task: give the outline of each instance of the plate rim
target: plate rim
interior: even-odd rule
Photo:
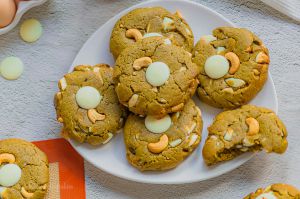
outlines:
[[[256,152],[248,156],[245,161],[240,164],[235,165],[229,169],[225,169],[220,172],[216,172],[212,175],[201,179],[186,180],[176,181],[177,182],[163,181],[163,180],[158,182],[154,181],[150,181],[147,179],[140,179],[128,177],[127,175],[122,175],[118,173],[114,173],[107,169],[102,167],[100,169],[90,158],[83,155],[80,150],[77,150],[76,145],[80,145],[79,143],[71,139],[67,139],[68,141],[73,147],[82,157],[96,168],[110,175],[112,175],[118,178],[130,181],[135,182],[146,184],[157,184],[155,185],[164,184],[173,185],[184,184],[188,184],[192,183],[205,181],[209,179],[212,179],[232,171],[244,164],[254,157],[257,153]],[[85,48],[89,42],[101,29],[103,27],[110,23],[110,21],[119,18],[120,15],[123,15],[129,11],[147,4],[152,3],[163,2],[161,1],[174,3],[178,2],[182,3],[182,2],[186,3],[191,4],[207,11],[214,15],[219,17],[225,21],[233,27],[238,27],[234,23],[225,17],[221,14],[206,6],[201,4],[202,3],[195,2],[188,0],[151,0],[143,2],[134,5],[121,11],[117,14],[109,19],[102,25],[92,33],[77,53],[68,72],[73,71],[74,65],[77,61],[77,57],[80,52]],[[276,90],[274,82],[270,73],[268,70],[268,78],[271,84],[275,99],[274,98],[275,108],[273,111],[277,114],[278,112],[278,99]]]

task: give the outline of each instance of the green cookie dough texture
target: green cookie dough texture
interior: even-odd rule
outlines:
[[[104,144],[108,142],[118,130],[122,127],[124,119],[126,115],[123,106],[119,104],[114,85],[113,78],[112,79],[113,72],[112,68],[105,64],[101,64],[94,66],[84,66],[82,65],[75,67],[73,72],[65,75],[59,82],[60,91],[55,96],[55,104],[58,121],[63,123],[64,127],[63,128],[62,134],[67,137],[71,137],[81,143],[86,142],[93,145],[98,145],[102,143]],[[94,109],[87,110],[79,107],[76,101],[76,97],[75,96],[78,90],[84,86],[91,86],[97,89],[102,96],[102,99],[98,106]]]
[[[247,151],[259,151],[264,149],[269,153],[274,152],[279,154],[284,153],[287,148],[288,144],[286,137],[287,137],[287,132],[285,127],[281,120],[276,115],[274,112],[268,109],[251,105],[245,105],[238,109],[226,111],[221,113],[216,116],[212,125],[208,128],[209,134],[202,151],[204,159],[207,165],[212,165],[222,161],[230,160]]]
[[[209,42],[202,39],[195,46],[193,53],[193,60],[201,69],[198,78],[200,83],[197,91],[200,99],[201,100],[208,104],[218,108],[233,109],[245,104],[255,97],[257,93],[261,90],[267,79],[269,60],[268,50],[259,38],[251,32],[245,29],[228,27],[221,27],[214,30],[212,35],[216,37],[216,40]],[[206,61],[210,56],[218,54],[224,56],[230,52],[235,53],[239,59],[237,62],[239,66],[236,72],[232,73],[229,72],[219,79],[212,79],[205,73],[204,66]],[[216,48],[224,46],[225,50],[218,52]]]
[[[116,59],[123,50],[137,41],[133,38],[126,37],[126,31],[130,29],[138,29],[142,36],[147,33],[158,33],[171,40],[172,44],[182,47],[187,51],[191,52],[194,44],[194,37],[191,29],[185,20],[175,14],[171,14],[170,12],[165,9],[161,7],[151,7],[147,8],[138,8],[130,12],[118,20],[113,29],[111,34],[110,45],[110,50],[113,55]],[[163,23],[164,19],[170,22],[168,29],[164,28]]]
[[[145,126],[145,118],[131,114],[126,121],[124,129],[124,136],[126,148],[127,159],[132,165],[142,171],[151,170],[167,170],[175,167],[183,161],[186,157],[192,153],[194,149],[198,146],[201,140],[202,125],[201,110],[194,104],[193,100],[189,100],[181,112],[174,113],[171,115],[172,123],[171,127],[165,132],[161,134],[151,133]],[[162,135],[167,135],[168,139],[168,143],[165,149],[159,153],[151,153],[147,145],[150,143],[157,143]]]
[[[188,52],[177,46],[164,44],[164,40],[158,37],[154,37],[150,38],[147,38],[124,50],[120,55],[116,61],[116,65],[114,71],[114,77],[116,84],[116,90],[120,103],[128,107],[130,111],[143,116],[150,114],[156,117],[162,117],[168,113],[180,111],[183,107],[184,103],[194,94],[198,83],[197,76],[199,73],[199,68],[196,64],[192,63],[191,58]],[[136,60],[144,57],[148,57],[154,62],[162,62],[168,65],[170,71],[170,75],[167,81],[164,85],[158,87],[154,87],[147,82],[145,75],[148,66],[138,69],[134,68],[133,65]]]
[[[275,184],[271,185],[264,189],[260,188],[261,189],[256,190],[256,192],[250,194],[243,199],[255,199],[263,194],[264,194],[268,193],[273,195],[276,196],[277,199],[300,199],[300,190],[292,186],[291,185],[278,183],[279,184]]]
[[[16,164],[22,169],[22,174],[20,179],[17,184],[10,187],[6,187],[0,196],[4,199],[21,199],[26,198],[26,193],[29,194],[31,199],[43,199],[47,193],[49,178],[49,168],[47,156],[38,148],[33,144],[29,142],[19,139],[7,139],[0,141],[0,155],[7,154],[12,154],[15,158],[15,162],[12,164]],[[6,163],[3,161],[2,165]]]

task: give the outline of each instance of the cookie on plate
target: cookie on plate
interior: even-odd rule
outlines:
[[[300,199],[300,190],[290,185],[286,184],[273,184],[264,189],[260,188],[261,189],[256,190],[256,192],[250,194],[243,199]]]
[[[199,66],[201,70],[198,78],[200,83],[197,91],[200,99],[206,103],[218,108],[233,109],[245,104],[255,97],[257,93],[261,90],[267,79],[268,74],[269,56],[268,50],[259,38],[251,32],[246,29],[229,27],[221,27],[214,30],[212,35],[202,36],[196,45],[193,52],[193,61]]]
[[[191,29],[180,13],[172,14],[164,8],[160,7],[149,7],[147,8],[138,8],[130,12],[118,20],[113,29],[111,34],[110,45],[110,50],[113,55],[116,59],[123,50],[127,47],[132,45],[137,41],[147,37],[158,36],[168,38],[165,42],[182,47],[187,51],[191,52],[194,44],[194,37]]]
[[[73,72],[65,75],[59,82],[59,87],[60,91],[55,95],[55,104],[58,121],[64,124],[63,133],[65,136],[69,136],[79,142],[86,142],[93,145],[106,144],[122,126],[125,115],[123,106],[119,104],[114,85],[113,78],[112,79],[113,72],[112,68],[104,64],[100,64],[95,66],[83,66],[83,65],[75,67]]]
[[[172,45],[165,44],[163,39],[155,37],[144,39],[129,47],[122,52],[116,61],[116,65],[114,69],[114,77],[116,84],[116,90],[120,103],[128,107],[130,111],[143,116],[150,114],[158,118],[162,117],[168,113],[180,111],[183,107],[185,102],[194,94],[198,83],[197,76],[199,72],[199,67],[191,61],[190,54],[182,48]]]
[[[285,126],[282,122],[276,115],[274,112],[268,109],[251,105],[245,105],[238,109],[226,111],[221,113],[216,116],[212,125],[208,128],[209,134],[207,139],[203,148],[203,157],[207,165],[215,164],[218,162],[224,161],[232,159],[241,154],[248,151],[258,151],[265,149],[268,153],[273,152],[281,154],[284,153],[288,146],[287,137],[287,132]]]
[[[186,104],[181,112],[174,113],[166,116],[161,119],[157,119],[152,116],[147,116],[146,118],[137,116],[133,114],[129,116],[125,124],[124,131],[124,136],[126,148],[127,159],[132,165],[142,171],[151,170],[167,170],[175,167],[183,161],[186,157],[192,153],[194,149],[198,146],[201,140],[202,124],[201,110],[196,106],[192,100],[189,100]]]
[[[45,197],[48,188],[49,176],[49,168],[47,156],[38,148],[33,144],[29,142],[19,139],[7,139],[0,141],[0,189],[1,198],[8,199],[21,199],[26,198],[37,199],[41,199]]]

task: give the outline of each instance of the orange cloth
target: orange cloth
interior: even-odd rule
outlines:
[[[84,160],[73,148],[65,139],[59,138],[61,139],[57,139],[41,141],[33,142],[35,145],[45,152],[48,157],[49,163],[54,163],[58,164],[59,172],[59,180],[57,184],[59,187],[60,199],[86,199],[85,189],[84,166]],[[51,192],[51,185],[49,189],[49,192]]]

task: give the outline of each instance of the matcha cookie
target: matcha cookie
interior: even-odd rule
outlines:
[[[110,45],[110,50],[113,55],[116,59],[123,50],[137,41],[147,37],[157,36],[166,38],[166,43],[171,43],[178,46],[182,47],[187,51],[191,52],[194,44],[194,37],[191,29],[185,20],[184,20],[179,12],[176,14],[172,14],[165,9],[160,7],[152,7],[148,8],[138,8],[130,12],[118,20],[113,29],[111,34]]]
[[[250,194],[243,199],[300,199],[300,190],[290,185],[286,184],[274,184],[264,189],[260,188],[255,192]]]
[[[152,116],[148,116],[145,118],[137,116],[133,114],[130,115],[127,120],[124,129],[124,136],[126,148],[127,159],[132,165],[142,171],[151,170],[167,170],[175,167],[183,161],[186,157],[192,153],[194,149],[198,146],[201,140],[202,125],[201,110],[194,104],[193,100],[189,100],[181,112],[174,113],[166,116],[160,119],[157,119]]]
[[[208,127],[209,135],[203,148],[203,157],[207,165],[211,165],[215,163],[232,159],[241,154],[247,151],[259,151],[264,149],[269,153],[274,152],[279,154],[284,153],[288,145],[287,138],[287,132],[285,127],[281,120],[276,115],[274,112],[268,109],[251,105],[245,105],[238,109],[222,112],[216,116],[212,125]]]
[[[104,64],[93,66],[77,66],[72,73],[66,74],[59,82],[59,87],[60,91],[55,96],[55,104],[58,121],[64,124],[63,133],[65,136],[69,136],[79,142],[86,142],[93,145],[106,144],[122,126],[124,118],[124,108],[119,104],[118,99],[116,94],[112,77],[113,73],[112,68]]]
[[[33,144],[29,142],[19,139],[8,139],[0,141],[0,189],[1,198],[6,199],[22,199],[26,198],[35,199],[43,199],[45,196],[48,188],[49,176],[49,169],[48,160],[45,154],[38,148]]]
[[[269,60],[268,50],[259,38],[251,32],[245,29],[229,27],[221,27],[214,30],[212,35],[208,35],[201,37],[199,42],[197,43],[193,52],[193,60],[201,69],[198,78],[200,83],[197,91],[200,99],[206,103],[219,108],[233,109],[245,104],[255,97],[257,93],[261,90],[267,79]]]
[[[183,107],[185,102],[194,94],[198,83],[197,76],[199,72],[199,68],[196,64],[192,63],[191,58],[188,52],[177,46],[164,44],[164,39],[156,37],[144,39],[129,47],[122,52],[116,61],[116,65],[114,69],[114,76],[116,84],[116,91],[120,102],[124,105],[128,107],[130,111],[143,116],[150,114],[156,117],[162,117],[168,113],[180,111]]]

